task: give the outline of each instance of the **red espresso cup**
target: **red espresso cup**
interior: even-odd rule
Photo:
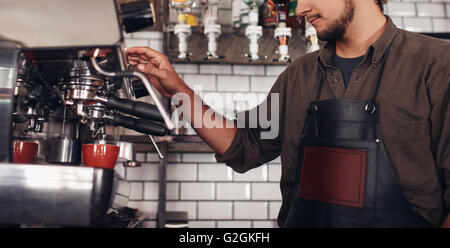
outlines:
[[[13,144],[13,163],[34,163],[37,156],[38,150],[38,143],[25,141],[14,141]]]
[[[84,144],[82,147],[82,158],[84,166],[91,167],[109,169],[114,169],[116,163],[118,158],[120,148],[118,146],[106,144]]]

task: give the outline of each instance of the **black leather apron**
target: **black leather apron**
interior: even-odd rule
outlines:
[[[307,115],[299,146],[299,165],[297,169],[295,186],[297,190],[286,223],[286,227],[394,227],[432,227],[420,215],[413,210],[411,205],[404,196],[387,154],[380,131],[379,122],[380,109],[375,100],[388,54],[390,49],[388,48],[383,57],[383,65],[372,100],[357,100],[335,99],[318,101],[324,81],[324,76],[321,80],[316,100],[310,104]]]

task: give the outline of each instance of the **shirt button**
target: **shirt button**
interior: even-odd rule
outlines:
[[[337,79],[336,77],[334,80],[335,83],[338,83],[339,81],[338,77]]]

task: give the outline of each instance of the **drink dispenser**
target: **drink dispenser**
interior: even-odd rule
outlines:
[[[204,32],[208,39],[208,50],[207,54],[205,58],[206,60],[211,59],[222,59],[225,57],[217,55],[217,38],[221,33],[221,26],[216,23],[217,19],[218,5],[220,2],[220,0],[206,0],[206,11],[204,17]]]
[[[286,0],[276,0],[275,2],[277,6],[278,10],[278,25],[274,32],[274,36],[277,40],[279,45],[279,52],[280,56],[277,61],[284,62],[288,62],[292,60],[289,58],[288,49],[288,43],[289,39],[291,36],[291,28],[287,26],[287,13],[288,1]]]
[[[258,41],[262,34],[262,26],[258,26],[259,16],[258,10],[261,5],[264,4],[264,0],[243,0],[248,6],[250,10],[249,15],[249,25],[246,27],[245,34],[248,38],[249,42],[249,53],[245,55],[251,61],[261,59],[265,59],[265,56],[261,57],[258,55],[259,47]]]
[[[191,26],[187,22],[187,18],[189,14],[194,3],[194,0],[170,0],[170,6],[176,10],[177,14],[177,23],[174,28],[174,32],[178,39],[178,48],[179,52],[178,59],[188,59],[190,55],[188,52],[188,46],[187,42],[188,38],[191,34]]]

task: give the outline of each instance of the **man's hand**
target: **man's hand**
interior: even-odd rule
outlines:
[[[166,56],[150,48],[146,47],[133,47],[127,49],[129,63],[132,65],[137,65],[138,70],[146,74],[148,78],[156,89],[165,97],[170,98],[175,94],[181,92],[185,92],[190,89],[183,81],[176,72],[169,62]]]

